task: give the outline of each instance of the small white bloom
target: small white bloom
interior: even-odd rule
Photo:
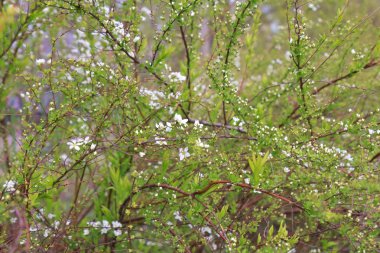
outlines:
[[[90,147],[91,150],[94,150],[96,148],[96,144],[94,143],[92,143]]]
[[[86,144],[90,143],[91,142],[92,142],[88,136],[87,137],[86,136],[84,140],[83,138],[83,143]]]
[[[371,135],[375,133],[375,131],[371,129],[368,129],[369,134]]]
[[[138,42],[140,40],[140,36],[136,36],[133,40],[134,43]]]
[[[207,227],[202,227],[201,229],[201,233],[205,235],[209,235],[207,236],[211,235],[212,231],[210,227],[206,226]]]
[[[84,236],[89,235],[90,232],[89,229],[84,229],[83,231],[83,235],[86,235]]]
[[[166,125],[166,132],[171,132],[172,128],[172,126],[170,122],[167,122]]]
[[[194,125],[195,128],[198,129],[202,129],[203,128],[203,124],[199,123],[199,120],[195,120]]]
[[[166,143],[165,138],[163,138],[155,137],[155,140],[158,145],[167,145],[167,141]]]
[[[59,229],[58,228],[60,224],[60,222],[58,221],[54,221],[54,223],[53,224],[55,229]]]
[[[3,185],[3,186],[5,189],[5,191],[10,192],[12,192],[16,190],[15,188],[16,184],[16,182],[12,180],[10,180],[6,181]]]
[[[159,130],[163,130],[165,127],[163,123],[161,122],[157,123],[156,124],[156,128]]]
[[[73,150],[79,151],[81,146],[82,144],[83,146],[83,142],[80,141],[76,139],[74,139],[72,140],[68,142],[67,141],[67,145],[68,145],[70,150],[75,149]]]
[[[143,152],[139,152],[139,155],[141,158],[145,156],[145,153]]]
[[[122,227],[122,224],[118,221],[112,221],[112,227],[114,228],[118,228]]]
[[[116,230],[114,230],[114,234],[116,237],[121,235],[122,233],[122,231],[118,229]]]
[[[284,170],[285,173],[289,173],[290,171],[291,170],[287,167],[285,167]]]
[[[107,228],[102,228],[101,230],[101,234],[107,234],[109,229]]]
[[[43,236],[45,237],[45,238],[49,236],[50,232],[50,230],[49,229],[45,229],[44,232]]]
[[[204,143],[198,138],[196,141],[196,145],[203,148],[207,148],[205,149],[209,148],[209,145]]]
[[[41,65],[46,63],[46,60],[44,59],[36,59],[36,63],[37,65]]]
[[[188,151],[188,147],[184,147],[186,148],[180,148],[179,150],[179,154],[180,160],[182,160],[188,157],[190,157],[190,153]]]
[[[182,73],[177,72],[173,72],[171,73],[170,73],[168,77],[169,77],[169,79],[173,82],[182,82],[186,80],[186,77],[182,75],[180,74]]]
[[[182,221],[182,217],[179,212],[180,211],[176,211],[172,214],[174,214],[174,218],[179,221]]]
[[[50,213],[48,215],[49,220],[50,219],[51,219],[55,217],[55,215]]]
[[[186,125],[188,120],[186,119],[182,119],[182,116],[179,114],[175,114],[174,119],[178,124],[182,125]]]
[[[11,223],[16,223],[18,219],[17,217],[12,217],[10,220]]]
[[[246,184],[250,184],[250,178],[245,178],[244,181]]]

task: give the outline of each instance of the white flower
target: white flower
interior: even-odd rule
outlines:
[[[190,157],[190,153],[188,151],[188,147],[184,148],[185,149],[181,148],[179,150],[179,154],[180,160],[182,160],[188,157]]]
[[[41,65],[46,63],[46,60],[44,59],[36,59],[36,63],[37,65]]]
[[[74,149],[74,150],[78,151],[80,150],[80,146],[83,145],[83,142],[76,139],[74,139],[72,140],[68,142],[67,141],[67,145],[68,145],[70,150]]]
[[[290,171],[291,170],[287,167],[285,167],[284,170],[285,173],[289,173]]]
[[[96,229],[100,227],[101,227],[101,223],[98,221],[94,222],[88,222],[87,224],[90,226],[94,227]]]
[[[134,43],[138,42],[140,40],[140,36],[136,36],[133,40]]]
[[[202,227],[201,229],[201,233],[203,234],[207,234],[206,233],[210,235],[211,235],[212,231],[210,227],[206,226],[207,227]]]
[[[170,73],[168,77],[169,77],[169,79],[173,82],[182,82],[186,80],[186,77],[182,75],[180,74],[182,73],[177,72],[173,72],[171,73]]]
[[[246,184],[250,184],[250,178],[245,178],[244,181]]]
[[[142,157],[146,156],[145,155],[145,153],[143,152],[139,152],[139,156]]]
[[[91,144],[90,149],[93,150],[96,148],[96,144],[92,143],[94,144]]]
[[[156,128],[159,130],[163,130],[165,127],[163,123],[161,122],[157,123],[156,124]]]
[[[167,141],[166,143],[165,138],[163,138],[155,137],[156,143],[159,145],[167,145]]]
[[[16,190],[15,188],[16,184],[16,182],[12,180],[10,180],[6,181],[3,185],[3,186],[5,189],[5,191],[10,192],[12,192]]]
[[[45,229],[44,232],[43,236],[45,237],[45,238],[49,236],[50,232],[50,230],[49,229]]]
[[[375,131],[371,129],[368,129],[369,134],[371,135],[375,133]]]
[[[70,140],[67,144],[68,145],[70,150],[73,149],[79,151],[82,145],[84,145],[92,142],[88,136],[84,138],[85,139],[78,137],[79,138],[74,138]]]
[[[58,228],[60,224],[60,222],[58,221],[54,221],[54,228],[57,229],[58,229]]]
[[[118,35],[122,37],[127,35],[126,34],[123,23],[115,20],[112,20],[112,22],[114,26],[114,32]]]
[[[102,228],[101,230],[101,234],[107,234],[107,233],[109,229],[107,228]]]
[[[172,128],[172,126],[170,122],[167,122],[166,125],[166,132],[171,132]]]
[[[199,120],[195,120],[194,125],[195,128],[198,129],[202,129],[203,128],[203,124],[199,123]]]
[[[181,125],[186,125],[188,120],[186,119],[182,119],[182,116],[179,114],[175,114],[174,119],[175,121]]]
[[[11,223],[16,223],[18,218],[16,217],[12,217],[10,220]]]
[[[180,211],[176,211],[172,214],[174,214],[174,218],[179,221],[182,221],[182,217],[179,212]]]
[[[103,227],[110,227],[110,225],[108,221],[107,220],[103,220],[102,223]]]
[[[84,138],[86,139],[84,139],[78,138],[83,141],[84,144],[88,144],[88,143],[92,142],[88,136],[86,137]]]
[[[112,227],[114,228],[118,228],[122,227],[122,224],[118,221],[112,221]]]
[[[205,149],[209,148],[209,145],[204,143],[198,138],[196,141],[196,145],[203,148],[207,148]]]
[[[49,220],[50,219],[51,219],[55,217],[55,215],[50,213],[48,215]]]
[[[89,235],[90,232],[89,229],[84,229],[83,231],[83,235],[86,235],[84,236]]]
[[[122,233],[122,231],[118,229],[119,230],[114,230],[114,234],[116,237],[121,235]]]

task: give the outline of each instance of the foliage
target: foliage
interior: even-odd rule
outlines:
[[[379,100],[380,82],[379,3],[371,0],[282,0],[232,0],[228,1],[206,0],[145,0],[2,0],[0,4],[0,184],[0,249],[5,252],[306,252],[377,252],[380,247],[380,194],[379,175],[380,153]]]

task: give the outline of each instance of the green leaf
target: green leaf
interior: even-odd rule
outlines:
[[[217,215],[220,220],[225,216],[228,210],[229,206],[230,205],[226,205],[224,206],[223,206],[219,213]]]

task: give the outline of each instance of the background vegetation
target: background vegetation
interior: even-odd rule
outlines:
[[[377,0],[264,0],[140,0],[0,0],[0,202],[0,247],[2,252],[324,252],[380,252],[380,186],[379,182],[380,98],[380,6]]]

